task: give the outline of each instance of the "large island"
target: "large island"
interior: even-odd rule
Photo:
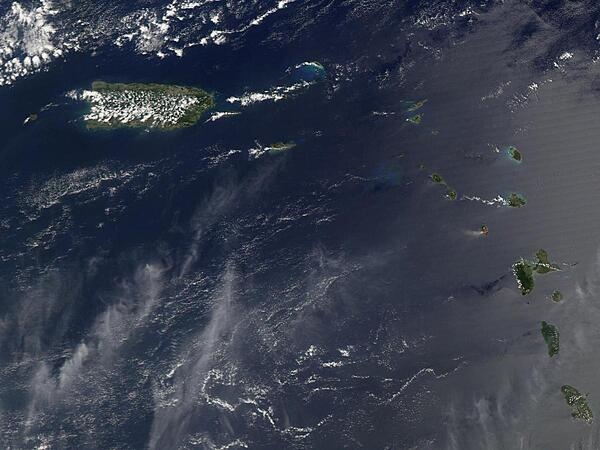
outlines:
[[[138,83],[128,84],[97,81],[92,83],[91,90],[84,90],[80,98],[90,103],[90,110],[84,117],[88,129],[100,129],[130,127],[145,127],[169,130],[192,126],[198,121],[205,112],[214,106],[214,96],[199,88],[159,84],[144,84]]]

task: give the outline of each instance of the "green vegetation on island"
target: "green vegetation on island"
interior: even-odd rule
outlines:
[[[421,123],[422,119],[422,115],[420,114],[416,114],[406,119],[406,121],[410,123],[415,125],[419,125]]]
[[[533,270],[532,265],[528,262],[522,259],[513,265],[513,271],[517,280],[517,284],[523,296],[529,294],[534,287]]]
[[[424,104],[429,100],[425,99],[423,100],[412,103],[407,109],[407,111],[412,112],[417,110],[424,106]]]
[[[538,274],[542,274],[560,270],[558,265],[549,261],[549,257],[547,251],[541,248],[536,254],[537,262],[536,260],[535,269]]]
[[[214,96],[199,88],[151,83],[147,84],[139,83],[109,83],[102,81],[93,81],[90,91],[84,91],[81,98],[90,104],[90,112],[83,117],[89,129],[106,128],[133,127],[150,127],[169,130],[187,127],[196,124],[203,114],[215,105]]]
[[[430,175],[431,180],[435,182],[435,183],[444,184],[445,184],[445,182],[442,176],[438,173],[434,173]]]
[[[541,327],[541,333],[547,345],[548,349],[548,353],[551,358],[559,353],[559,333],[557,327],[548,323],[543,320]]]
[[[554,302],[559,302],[563,300],[563,295],[561,291],[560,290],[556,290],[552,293],[551,297]]]
[[[520,151],[514,146],[509,146],[507,151],[509,156],[515,161],[520,163],[521,161],[522,163],[522,155]]]
[[[268,153],[273,155],[281,153],[291,149],[295,147],[296,146],[295,142],[291,141],[289,142],[277,142],[269,145],[265,147],[265,149]]]
[[[424,99],[419,101],[407,100],[401,102],[401,106],[404,111],[409,113],[414,112],[418,110],[424,106],[427,103],[428,99]]]
[[[536,261],[528,261],[522,258],[513,265],[513,272],[517,281],[517,284],[523,296],[528,294],[534,289],[534,273],[543,274],[560,270],[558,265],[549,261],[548,253],[545,250],[541,249],[536,253]]]
[[[445,195],[446,198],[450,200],[456,200],[458,195],[456,191],[448,185],[444,179],[439,173],[435,172],[429,175],[430,178],[434,183],[442,185],[446,187],[447,191]],[[422,169],[426,168],[422,165]]]
[[[585,421],[589,424],[593,422],[593,414],[588,404],[586,396],[582,394],[575,388],[569,385],[562,385],[561,390],[567,403],[571,408],[571,414],[573,418]]]
[[[526,202],[526,199],[521,195],[517,193],[511,193],[508,197],[507,201],[507,205],[514,208],[519,208],[525,206]]]

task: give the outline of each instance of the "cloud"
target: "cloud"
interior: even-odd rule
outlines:
[[[223,340],[225,336],[231,329],[237,318],[234,306],[235,282],[235,271],[230,265],[223,275],[220,286],[214,296],[214,307],[207,324],[201,332],[191,340],[190,344],[185,346],[191,351],[184,350],[181,359],[186,361],[178,367],[173,376],[174,392],[171,397],[172,402],[162,407],[158,398],[154,400],[158,405],[155,411],[150,436],[149,449],[177,448],[187,436],[190,430],[194,410],[199,403],[199,396],[204,385],[203,381],[213,364],[213,357],[218,346],[223,345]]]
[[[130,336],[143,327],[158,303],[164,287],[164,275],[168,268],[158,263],[140,265],[130,280],[122,282],[118,289],[117,300],[96,318],[86,339],[75,347],[59,368],[57,374],[53,374],[52,368],[44,359],[39,363],[30,385],[31,398],[28,423],[34,423],[36,416],[40,410],[68,400],[73,391],[73,387],[80,381],[85,382],[92,376],[94,368],[100,366],[106,367],[112,363],[121,346],[125,344]]]

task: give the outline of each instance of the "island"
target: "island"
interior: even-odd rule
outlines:
[[[525,206],[526,202],[526,199],[521,195],[517,193],[511,193],[506,201],[506,204],[511,207],[515,208],[519,208]]]
[[[541,248],[536,254],[536,259],[533,261],[529,261],[522,258],[520,260],[513,264],[513,272],[522,295],[527,295],[534,289],[534,273],[540,274],[544,274],[561,270],[558,265],[549,261],[549,257],[547,251]]]
[[[320,62],[316,61],[307,61],[309,62],[304,62],[295,66],[293,72],[294,78],[296,81],[300,81],[310,83],[317,82],[322,80],[326,77],[327,73],[325,68]]]
[[[295,147],[296,146],[295,142],[291,141],[289,142],[277,142],[269,145],[264,148],[265,151],[272,155],[274,155],[282,153]]]
[[[410,123],[415,125],[419,125],[421,123],[422,119],[422,115],[420,114],[416,114],[406,119],[406,121]]]
[[[558,303],[558,302],[562,301],[563,297],[563,295],[561,291],[560,290],[556,290],[552,293],[551,297],[553,301]]]
[[[429,177],[434,183],[442,185],[447,189],[445,196],[445,198],[453,201],[457,199],[458,195],[456,191],[448,185],[442,175],[434,171]],[[423,170],[426,166],[421,165]]]
[[[431,180],[436,183],[441,184],[445,184],[445,182],[442,176],[438,173],[434,173],[430,175]]]
[[[551,358],[559,353],[559,333],[557,327],[548,323],[543,320],[541,328],[541,333],[545,342],[546,342],[548,349],[548,353]]]
[[[513,272],[517,281],[518,288],[520,289],[522,295],[527,295],[532,291],[534,287],[533,270],[531,264],[522,259],[513,265]]]
[[[88,129],[107,129],[129,127],[144,127],[170,130],[188,127],[196,124],[203,114],[214,106],[214,96],[199,88],[163,84],[121,83],[109,83],[102,81],[96,81],[92,83],[91,90],[84,90],[80,96],[81,100],[89,102],[90,110],[84,117]]]
[[[593,414],[588,404],[587,398],[575,388],[569,385],[562,385],[561,390],[567,403],[571,408],[572,412],[571,414],[573,418],[582,420],[588,423],[593,423]]]
[[[522,155],[520,151],[514,146],[509,146],[507,152],[510,157],[515,161],[519,163],[522,162]]]
[[[415,102],[407,108],[407,111],[412,112],[417,110],[424,106],[424,105],[427,101],[427,99],[426,99],[419,101]]]
[[[423,99],[423,100],[416,101],[410,100],[406,100],[401,102],[401,106],[404,111],[408,113],[414,112],[418,110],[423,107],[428,100],[427,99]]]

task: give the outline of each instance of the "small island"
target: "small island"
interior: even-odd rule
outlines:
[[[282,153],[295,147],[296,146],[295,142],[291,141],[289,142],[277,142],[269,145],[264,148],[265,151],[272,155],[274,155]]]
[[[171,85],[134,83],[130,84],[96,81],[92,83],[91,90],[84,90],[79,98],[89,103],[91,109],[84,117],[88,129],[105,129],[129,127],[145,127],[170,130],[192,126],[198,121],[205,112],[214,106],[214,96],[199,88]]]
[[[404,111],[405,112],[409,113],[414,112],[420,109],[427,103],[428,99],[424,99],[422,100],[416,101],[410,100],[406,100],[401,102],[401,106]]]
[[[551,358],[559,353],[559,333],[557,327],[548,323],[543,320],[541,327],[541,333],[547,345],[548,349],[548,353]]]
[[[521,195],[517,193],[511,193],[506,201],[506,203],[509,207],[518,208],[522,207],[526,205],[526,199]]]
[[[416,114],[406,119],[406,121],[414,125],[419,125],[422,121],[422,115],[420,114]]]
[[[298,81],[304,81],[302,82],[312,83],[320,81],[326,78],[327,73],[325,68],[320,62],[316,61],[307,61],[309,62],[304,62],[295,66],[293,71],[294,79]]]
[[[587,422],[588,424],[593,422],[593,414],[588,404],[587,398],[575,388],[569,385],[562,385],[561,390],[567,403],[571,407],[572,413],[572,417]]]
[[[510,157],[510,158],[519,163],[523,162],[522,161],[522,153],[514,146],[509,146],[507,152]]]
[[[563,299],[563,295],[561,291],[560,290],[556,290],[551,294],[552,301],[557,302],[557,303],[562,301]]]
[[[429,177],[434,183],[438,184],[443,185],[447,190],[445,197],[446,198],[453,201],[457,199],[458,195],[456,191],[448,185],[442,175],[436,172],[432,173]],[[422,166],[423,168],[424,170],[424,166]]]
[[[560,269],[558,265],[549,261],[548,252],[541,248],[536,254],[536,261],[529,261],[522,258],[513,265],[513,272],[522,295],[527,295],[534,289],[534,273],[541,274],[546,274],[551,272],[560,271]]]
[[[407,108],[407,111],[412,112],[417,110],[424,106],[425,104],[428,100],[427,99],[423,99],[423,100],[415,102]]]
[[[442,176],[438,173],[434,173],[430,175],[431,180],[436,183],[441,184],[445,184],[445,182]]]

